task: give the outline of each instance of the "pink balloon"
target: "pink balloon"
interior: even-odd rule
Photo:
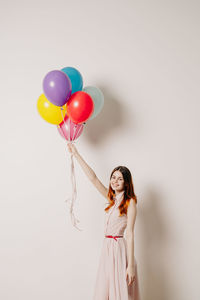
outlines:
[[[62,137],[68,141],[73,141],[77,139],[81,134],[83,130],[83,124],[76,124],[72,121],[71,120],[67,115],[65,115],[64,120],[64,122],[61,122],[57,127],[59,132]]]

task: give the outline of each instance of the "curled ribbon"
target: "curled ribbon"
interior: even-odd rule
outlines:
[[[75,217],[74,212],[74,206],[76,199],[77,195],[76,184],[75,172],[74,167],[73,154],[71,154],[71,177],[72,189],[72,193],[71,197],[69,197],[64,201],[67,202],[69,201],[70,205],[70,211],[71,219],[73,226],[77,228],[77,229],[81,231],[83,229],[78,228],[77,223],[81,222]]]
[[[75,173],[74,162],[73,158],[73,154],[71,154],[71,173],[70,175],[72,187],[72,193],[71,197],[68,197],[65,201],[67,204],[69,201],[70,206],[69,213],[70,211],[71,219],[72,223],[74,227],[81,231],[83,231],[77,225],[80,221],[75,217],[74,212],[74,206],[77,196],[76,182]],[[69,132],[69,141],[71,142],[73,143],[76,132],[76,125],[73,131],[73,135],[72,142],[71,140],[71,132]],[[63,109],[61,106],[61,112],[63,120],[65,127],[67,126],[63,115]],[[71,130],[71,126],[69,124],[70,128]],[[70,122],[71,124],[71,119]]]

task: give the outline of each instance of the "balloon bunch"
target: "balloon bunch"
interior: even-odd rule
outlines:
[[[102,109],[104,104],[104,96],[99,88],[92,86],[87,86],[83,88],[83,78],[80,72],[73,67],[66,67],[60,70],[54,70],[47,73],[43,80],[43,92],[38,99],[37,104],[37,109],[41,117],[46,121],[57,126],[59,134],[67,141],[74,141],[83,133],[83,128],[87,121],[96,117]],[[74,217],[73,208],[76,197],[76,183],[74,169],[73,155],[71,155],[71,172],[72,192],[72,196],[65,201],[71,201],[70,212],[73,225],[80,230],[76,224],[80,221]]]

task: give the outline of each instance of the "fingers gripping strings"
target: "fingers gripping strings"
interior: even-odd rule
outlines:
[[[78,229],[77,223],[80,223],[80,221],[75,217],[74,212],[74,206],[77,196],[76,182],[75,173],[74,162],[73,158],[73,154],[71,154],[71,176],[70,174],[71,179],[72,189],[72,193],[71,197],[69,197],[64,201],[70,203],[70,210],[71,220],[74,227],[81,231],[83,230],[79,228]],[[73,126],[73,135],[71,140],[71,121],[69,118],[68,121],[69,130],[67,130],[67,125],[64,118],[63,113],[63,109],[61,106],[61,112],[64,124],[66,131],[67,132],[69,133],[68,140],[73,143],[76,136],[77,136],[80,129],[80,127],[77,133],[77,125]]]

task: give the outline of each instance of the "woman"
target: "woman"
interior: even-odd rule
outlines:
[[[77,150],[74,144],[68,143],[68,148],[78,162],[89,179],[103,196],[109,201],[109,205],[105,209],[105,240],[104,238],[97,274],[93,300],[140,300],[138,281],[137,266],[134,254],[134,227],[137,211],[136,206],[137,202],[137,198],[135,194],[131,174],[128,168],[124,166],[118,166],[111,172],[110,179],[109,188],[107,189],[98,178],[95,173],[84,160]],[[126,228],[126,240],[124,237],[124,232]]]

